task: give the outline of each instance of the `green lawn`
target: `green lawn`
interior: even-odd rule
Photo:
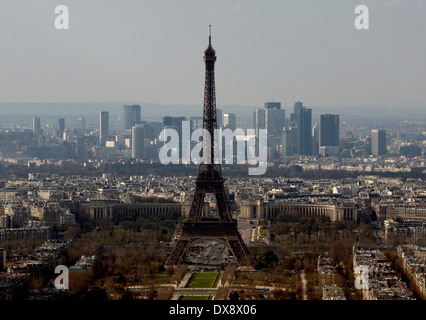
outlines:
[[[192,274],[186,286],[188,288],[215,288],[220,278],[220,273],[195,273],[193,274]]]

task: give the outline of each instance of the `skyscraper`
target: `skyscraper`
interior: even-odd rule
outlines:
[[[77,145],[76,152],[77,158],[81,159],[85,158],[86,154],[85,147],[85,141],[84,137],[78,137],[77,140]]]
[[[318,154],[319,152],[319,124],[318,122],[314,124],[312,130],[312,153],[314,154]]]
[[[219,127],[223,126],[223,113],[221,109],[217,109],[216,111],[217,121],[217,128],[221,128]]]
[[[319,146],[340,146],[339,139],[339,115],[326,114],[324,115],[320,115],[319,124]]]
[[[303,102],[299,101],[298,101],[294,103],[294,112],[291,116],[290,123],[291,121],[291,126],[296,127],[297,125],[300,111],[299,110],[304,107],[303,104]]]
[[[255,130],[256,138],[259,139],[259,130],[263,129],[267,129],[268,140],[267,138],[268,147],[271,148],[270,152],[274,153],[275,151],[280,151],[275,148],[282,144],[282,133],[285,126],[285,110],[281,108],[281,102],[264,102],[264,109],[255,109],[253,113],[253,126]]]
[[[385,155],[386,153],[386,130],[381,130],[373,129],[372,132],[372,153],[374,156],[378,156]]]
[[[107,111],[102,111],[99,113],[100,115],[99,139],[101,146],[105,146],[106,141],[109,134],[109,112]]]
[[[78,120],[79,126],[78,130],[81,135],[84,135],[86,130],[86,122],[85,118],[79,118]]]
[[[182,132],[183,121],[187,121],[185,117],[176,117],[166,116],[164,117],[163,118],[163,128],[170,128],[176,130],[183,139]],[[183,140],[179,138],[179,155],[180,159],[182,155],[182,144]],[[192,124],[190,121],[190,132],[192,132]]]
[[[285,126],[285,109],[265,108],[265,129],[267,130],[268,140],[268,147],[271,147],[279,145],[281,141],[283,129]]]
[[[186,121],[186,117],[176,117],[167,116],[163,117],[163,128],[167,127],[171,128],[171,127],[176,129],[177,130],[179,134],[181,134],[182,126],[182,122],[185,121]]]
[[[264,103],[264,107],[265,111],[267,109],[281,109],[281,102],[266,102]]]
[[[225,113],[223,116],[223,126],[232,130],[233,131],[235,131],[237,127],[236,122],[236,117],[235,113]]]
[[[201,116],[197,117],[191,117],[188,119],[191,123],[191,127],[193,130],[198,129],[202,129],[203,125],[203,117],[199,117]]]
[[[285,157],[293,155],[296,151],[296,143],[297,143],[296,139],[297,135],[296,134],[296,130],[293,128],[283,128],[282,135],[282,145],[281,154],[284,158]]]
[[[302,106],[298,106],[296,110],[296,103],[295,105],[295,111],[297,111],[296,115],[297,125],[297,142],[298,140],[297,149],[297,153],[305,155],[312,155],[312,109]]]
[[[140,105],[124,105],[122,108],[120,121],[121,120],[120,126],[123,133],[127,130],[130,129],[137,124],[141,122],[141,109]]]
[[[143,125],[141,124],[136,124],[132,129],[132,158],[137,159],[143,159],[144,157],[144,147],[145,133],[145,129]]]
[[[259,137],[259,130],[261,129],[265,129],[265,109],[255,109],[253,113],[253,128],[255,129],[255,133],[257,138]]]
[[[41,134],[41,122],[39,117],[34,117],[33,120],[33,133],[39,135],[37,134]]]
[[[57,133],[58,137],[63,138],[63,134],[65,130],[65,119],[63,118],[59,118],[58,121],[58,129]]]

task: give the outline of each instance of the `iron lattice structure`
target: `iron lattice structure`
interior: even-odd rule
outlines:
[[[250,262],[250,255],[237,229],[237,221],[233,219],[229,209],[226,195],[224,185],[225,180],[222,176],[220,163],[215,163],[215,138],[214,131],[217,127],[216,101],[215,84],[215,73],[214,69],[216,60],[216,54],[211,44],[211,33],[209,36],[209,46],[205,51],[204,58],[206,70],[205,75],[204,103],[203,114],[203,127],[210,137],[203,137],[209,141],[203,150],[206,154],[207,163],[201,163],[199,167],[198,176],[195,182],[196,187],[188,219],[184,222],[181,234],[166,264],[167,265],[177,265],[181,263],[186,252],[190,247],[201,241],[218,241],[226,245],[240,265],[248,265]],[[202,221],[201,219],[205,193],[210,193],[215,194],[218,213],[218,221]]]

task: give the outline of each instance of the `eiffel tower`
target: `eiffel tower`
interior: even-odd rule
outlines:
[[[184,222],[181,234],[166,264],[170,266],[182,263],[183,258],[188,248],[202,241],[217,241],[225,245],[230,251],[239,265],[250,265],[250,255],[237,229],[237,221],[233,219],[229,210],[228,204],[224,187],[225,180],[222,176],[220,164],[214,163],[215,155],[214,131],[217,127],[217,122],[215,88],[215,75],[214,68],[216,60],[216,54],[211,44],[211,27],[210,25],[209,40],[209,45],[205,52],[204,59],[206,68],[205,75],[204,105],[203,112],[203,129],[210,134],[210,142],[202,152],[206,151],[206,158],[211,160],[200,164],[197,178],[195,182],[196,187],[188,219]],[[215,194],[219,220],[213,221],[201,220],[202,209],[206,192]]]

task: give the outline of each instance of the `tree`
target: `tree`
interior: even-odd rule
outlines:
[[[255,266],[256,269],[270,269],[275,268],[278,264],[278,256],[272,251],[268,251],[262,255],[256,263]]]
[[[240,297],[238,292],[236,291],[232,292],[229,295],[229,299],[234,301],[239,300],[240,300]]]
[[[148,300],[153,300],[158,296],[158,292],[155,290],[154,286],[150,286],[148,293]]]
[[[352,242],[347,240],[335,240],[331,245],[330,255],[334,262],[338,265],[342,262],[346,265],[351,263],[352,247]]]

